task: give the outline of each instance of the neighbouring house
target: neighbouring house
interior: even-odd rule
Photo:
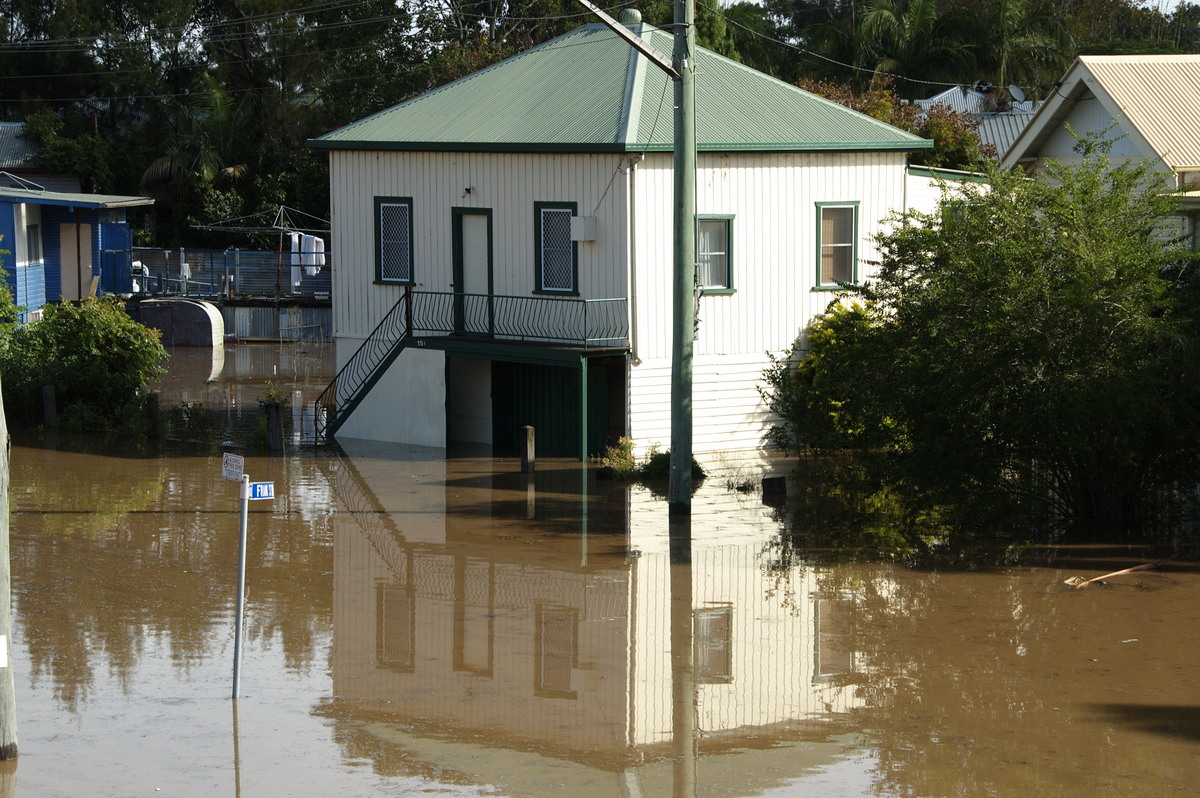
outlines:
[[[1080,56],[1046,99],[1031,122],[1003,156],[1003,168],[1021,167],[1032,174],[1048,159],[1069,164],[1082,158],[1075,148],[1077,135],[1098,134],[1111,143],[1110,158],[1150,161],[1169,178],[1172,187],[1178,189],[1181,202],[1181,233],[1195,241],[1197,218],[1200,213],[1200,90],[1200,55],[1135,55],[1127,56]]]
[[[627,435],[638,447],[669,446],[673,227],[672,90],[669,78],[603,25],[591,23],[521,54],[309,142],[329,154],[334,274],[333,312],[339,376],[321,400],[326,434],[443,447],[460,441],[513,449],[525,425],[535,427],[539,453],[584,457]],[[930,171],[909,172],[906,154],[933,144],[702,49],[696,53],[697,326],[693,370],[693,450],[699,454],[758,449],[770,420],[759,392],[769,353],[783,352],[844,285],[864,279],[875,256],[874,238],[891,212],[907,209],[910,195],[937,201]],[[621,21],[663,53],[672,51],[671,37],[627,10]]]
[[[152,198],[42,190],[0,171],[0,249],[7,250],[7,254],[0,254],[0,264],[7,273],[6,280],[17,304],[27,308],[26,318],[39,313],[44,304],[62,299],[77,300],[95,293],[128,293],[131,289],[131,264],[129,259],[132,237],[124,215],[126,208],[154,203]]]
[[[981,144],[993,146],[996,157],[1002,156],[1033,118],[1041,102],[1027,99],[1021,89],[1015,86],[1008,87],[1008,96],[1002,99],[997,91],[986,81],[979,81],[970,87],[953,87],[926,99],[914,100],[913,104],[927,110],[937,105],[942,105],[980,123],[976,132]]]
[[[46,190],[78,193],[81,189],[80,179],[75,175],[55,173],[37,163],[37,148],[34,143],[24,137],[25,126],[23,122],[0,122],[0,170],[14,176],[28,185]]]

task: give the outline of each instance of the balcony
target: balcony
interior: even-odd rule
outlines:
[[[596,350],[626,350],[629,345],[629,328],[626,298],[586,299],[575,297],[532,296],[506,296],[416,291],[406,287],[405,292],[317,399],[317,437],[324,440],[338,429],[407,346],[426,344],[430,338]]]

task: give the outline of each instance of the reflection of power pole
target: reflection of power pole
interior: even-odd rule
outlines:
[[[693,607],[693,571],[692,567],[690,517],[683,515],[670,521],[670,626],[672,694],[673,798],[696,798],[696,716],[695,633]]]
[[[671,77],[674,82],[674,235],[670,476],[668,496],[670,515],[690,514],[692,482],[692,364],[695,316],[695,180],[696,158],[694,68],[695,38],[695,0],[674,0],[673,53],[669,62],[646,42],[587,0],[578,0],[607,26]]]
[[[0,402],[0,760],[16,759],[18,752],[14,677],[12,668],[11,623],[11,570],[9,535],[9,480],[10,448],[5,416]]]

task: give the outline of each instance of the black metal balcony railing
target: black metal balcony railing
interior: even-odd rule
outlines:
[[[591,348],[623,347],[628,345],[627,301],[623,298],[590,300],[573,297],[532,296],[505,296],[416,291],[408,288],[317,399],[316,428],[318,441],[334,433],[359,404],[409,343],[423,337],[459,336],[503,341],[536,342]]]

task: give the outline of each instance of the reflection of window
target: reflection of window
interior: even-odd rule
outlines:
[[[701,217],[697,224],[696,256],[698,265],[697,286],[706,293],[716,293],[733,291],[731,267],[732,217]]]
[[[376,209],[376,278],[378,282],[397,283],[413,283],[413,237],[412,198],[389,198],[377,197],[375,201]]]
[[[535,694],[548,697],[576,698],[576,694],[571,688],[572,671],[577,661],[577,637],[578,615],[576,610],[566,608],[538,605],[535,618],[536,630],[535,672],[534,676]]]
[[[732,605],[699,609],[694,612],[695,670],[697,683],[727,683],[732,681],[732,624],[733,616]]]
[[[842,284],[853,284],[856,279],[856,225],[857,203],[828,204],[819,202],[817,206],[818,222],[818,287],[835,288]]]
[[[576,212],[576,205],[572,203],[540,203],[535,203],[536,229],[535,233],[537,277],[537,292],[575,293],[577,271],[576,244],[571,237],[571,220]]]
[[[411,588],[400,585],[378,585],[377,590],[376,607],[377,660],[380,665],[399,670],[412,671],[414,665],[415,633],[414,625],[415,611]]]
[[[31,265],[42,263],[40,225],[34,224],[26,227],[27,237],[27,263]]]
[[[456,561],[455,571],[454,618],[454,669],[482,676],[491,676],[493,663],[494,617],[494,573],[490,563],[466,559]]]
[[[833,596],[816,596],[814,601],[815,636],[814,645],[814,682],[828,681],[838,675],[853,672],[854,668],[854,656],[849,633],[851,619],[852,601],[848,598]]]

